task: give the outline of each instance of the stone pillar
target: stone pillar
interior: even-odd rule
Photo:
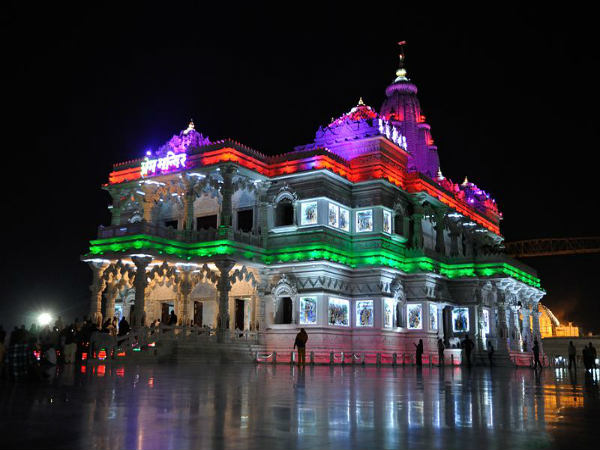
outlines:
[[[134,319],[132,325],[133,326],[146,326],[145,297],[145,291],[148,284],[146,269],[149,264],[152,260],[152,256],[135,256],[131,258],[136,267],[136,271],[134,279],[135,297]]]
[[[540,350],[540,354],[544,353],[543,352],[542,341],[540,330],[539,318],[541,314],[536,303],[534,306],[532,313],[532,319],[533,331],[532,346],[533,348],[533,339],[537,339]]]
[[[423,212],[421,206],[415,206],[414,212],[411,217],[413,224],[413,232],[411,238],[411,247],[419,249],[423,248],[423,237],[422,226]]]
[[[460,235],[460,233],[456,230],[451,229],[450,232],[450,256],[453,257],[458,257],[459,255],[459,250],[458,239]]]
[[[519,325],[519,307],[513,304],[510,308],[510,319],[511,333],[510,332],[511,339],[511,350],[517,351],[521,351],[521,335]]]
[[[231,289],[230,271],[235,264],[235,261],[226,259],[224,260],[216,261],[215,264],[220,272],[220,276],[217,285],[219,306],[218,310],[217,327],[218,331],[217,338],[218,342],[223,342],[224,338],[225,332],[229,327],[229,293]]]
[[[532,350],[533,343],[533,339],[531,334],[530,321],[530,317],[531,311],[526,307],[521,308],[522,320],[522,328],[523,332],[522,334],[523,344],[524,348],[528,351]]]
[[[120,225],[121,208],[120,199],[120,192],[110,192],[112,198],[111,221],[111,225]]]
[[[444,256],[446,252],[445,250],[444,233],[445,224],[444,220],[445,216],[445,209],[435,209],[435,229],[436,239],[435,250],[439,255]]]
[[[179,292],[178,292],[181,305],[181,325],[188,326],[190,322],[189,311],[189,297],[191,293],[193,287],[191,277],[193,266],[184,265],[186,266],[181,266],[182,273],[178,288]]]
[[[91,293],[90,302],[90,317],[93,323],[101,327],[102,321],[101,305],[102,301],[102,293],[106,285],[106,283],[103,277],[104,272],[109,265],[109,262],[99,261],[89,261],[89,266],[93,272],[93,279],[92,283],[89,287]]]
[[[497,336],[498,338],[497,342],[498,352],[508,352],[508,339],[509,337],[508,332],[508,328],[506,320],[506,305],[504,300],[499,300],[497,304],[497,311],[498,325]]]
[[[220,220],[221,227],[226,227],[230,229],[232,225],[232,197],[234,192],[233,177],[237,170],[235,166],[231,165],[220,166],[220,172],[223,182],[220,187],[220,191],[222,198]]]
[[[441,303],[437,303],[438,324],[438,337],[444,340],[444,328],[443,315],[443,311],[446,305]]]
[[[257,226],[260,231],[261,239],[261,245],[266,248],[268,237],[268,228],[269,230],[268,222],[269,212],[271,208],[267,198],[268,194],[268,190],[271,184],[269,181],[262,181],[258,184],[257,195]]]
[[[118,281],[114,281],[109,284],[106,290],[105,297],[106,301],[105,306],[105,313],[104,315],[105,319],[114,317],[115,311],[115,301],[117,296],[119,292],[118,287]]]
[[[194,192],[186,191],[183,197],[184,209],[184,230],[188,232],[193,231],[194,221],[194,202],[196,197]]]

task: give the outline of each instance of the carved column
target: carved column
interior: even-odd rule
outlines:
[[[189,297],[193,288],[191,276],[193,268],[193,266],[187,266],[181,266],[182,272],[178,287],[179,293],[178,291],[181,304],[181,324],[185,326],[189,325],[190,321],[189,312]]]
[[[511,340],[511,350],[520,351],[521,349],[520,341],[521,341],[520,331],[519,324],[519,307],[515,305],[510,305],[510,322],[511,334],[510,332]]]
[[[423,212],[422,208],[417,204],[414,209],[414,213],[412,214],[411,219],[413,223],[413,232],[411,238],[411,247],[419,249],[423,248],[423,235],[422,226]]]
[[[109,283],[105,293],[105,297],[106,301],[105,306],[105,311],[104,318],[110,318],[114,317],[115,313],[115,301],[117,296],[119,292],[118,287],[118,281],[114,281]]]
[[[224,340],[224,331],[229,328],[229,294],[231,287],[230,270],[235,266],[235,261],[226,259],[215,262],[216,267],[220,270],[220,275],[217,284],[218,295],[219,303],[217,323],[218,333],[217,338],[220,343]]]
[[[112,198],[111,221],[111,225],[120,225],[121,210],[120,195],[119,191],[109,191]]]
[[[104,272],[109,265],[108,262],[92,261],[88,263],[93,273],[93,278],[92,283],[89,287],[91,293],[90,304],[90,317],[93,323],[99,326],[102,324],[102,315],[101,311],[102,293],[106,285],[106,283],[103,277]]]
[[[146,322],[145,302],[145,291],[148,284],[146,269],[149,264],[152,260],[152,256],[133,256],[132,260],[136,267],[136,270],[134,279],[135,297],[134,318],[132,326],[145,326]]]
[[[233,177],[237,170],[235,166],[231,165],[220,166],[220,173],[223,181],[220,187],[220,191],[222,198],[220,221],[221,227],[226,227],[231,228],[232,222],[232,197],[234,192]]]
[[[459,252],[459,241],[460,233],[453,225],[450,229],[450,256],[453,257],[458,257],[460,253]]]
[[[523,333],[522,331],[523,347],[528,351],[532,351],[533,341],[531,334],[530,321],[530,316],[531,312],[528,307],[524,307],[521,309],[522,319],[522,327]]]
[[[266,181],[261,181],[258,186],[257,193],[257,224],[260,231],[261,239],[261,245],[266,248],[268,237],[268,221],[270,206],[267,197],[267,192],[272,182]]]
[[[444,256],[446,252],[445,250],[444,233],[445,224],[444,220],[446,211],[445,209],[435,209],[435,228],[436,240],[435,249],[438,254]]]
[[[542,341],[540,330],[539,318],[542,313],[537,310],[537,304],[534,304],[534,308],[532,312],[532,319],[533,331],[532,348],[533,346],[533,339],[537,339],[540,350],[540,354],[544,353],[543,352]]]
[[[507,318],[506,309],[506,304],[503,298],[501,299],[499,298],[497,305],[498,330],[498,339],[497,343],[498,351],[503,352],[508,352],[508,328],[506,318]],[[503,294],[499,292],[498,295],[499,297],[503,296]]]

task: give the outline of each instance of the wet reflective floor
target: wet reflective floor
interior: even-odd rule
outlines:
[[[12,383],[0,380],[0,448],[170,449],[231,448],[319,448],[442,448],[446,449],[597,448],[600,435],[600,403],[596,373],[592,378],[580,372],[573,379],[566,370],[544,370],[538,377],[530,370],[474,368],[468,369],[346,367],[309,366],[302,370],[290,366],[254,365],[154,365],[101,364],[71,367],[46,383]]]

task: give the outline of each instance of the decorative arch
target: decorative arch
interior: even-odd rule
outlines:
[[[273,298],[274,323],[284,323],[282,315],[283,314],[282,303],[284,298],[291,298],[291,324],[296,322],[295,318],[297,309],[298,294],[295,280],[291,279],[288,275],[282,274],[278,282],[273,287],[271,290],[272,300]]]

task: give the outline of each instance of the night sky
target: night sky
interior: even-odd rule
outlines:
[[[34,314],[44,308],[69,319],[88,312],[91,270],[79,260],[101,224],[109,224],[109,195],[99,187],[106,182],[113,163],[140,157],[146,148],[156,148],[195,119],[196,129],[214,140],[229,137],[267,154],[283,153],[313,140],[316,128],[349,110],[360,98],[378,110],[397,67],[397,41],[405,39],[408,75],[418,87],[420,101],[438,148],[444,175],[460,183],[465,176],[492,194],[505,216],[500,228],[507,241],[546,237],[599,236],[595,200],[598,166],[593,163],[598,147],[598,55],[595,15],[584,10],[519,8],[470,10],[455,3],[445,9],[415,9],[406,2],[370,2],[358,7],[279,2],[276,9],[245,1],[242,7],[224,1],[222,9],[207,9],[205,3],[161,2],[161,7],[111,5],[101,2],[93,8],[88,1],[67,6],[59,2],[15,2],[0,7],[3,152],[2,279],[0,322],[6,328],[16,323],[30,323]],[[560,318],[574,321],[586,331],[600,331],[597,285],[598,254],[528,259],[524,261],[537,269],[548,295],[544,300]]]

